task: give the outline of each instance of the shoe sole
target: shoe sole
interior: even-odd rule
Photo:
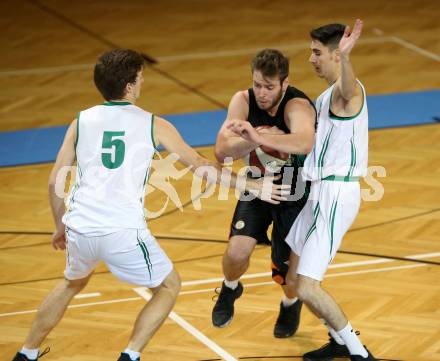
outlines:
[[[315,358],[303,357],[303,361],[332,361],[341,359],[345,359],[345,360],[351,356],[349,355],[345,356],[337,356],[333,357]]]
[[[277,338],[288,338],[292,336],[297,332],[295,330],[295,332],[287,334],[279,335],[274,334],[274,337]]]
[[[220,325],[215,325],[213,322],[213,326],[217,328],[224,328],[226,327],[232,322],[233,318],[232,316],[231,318],[224,323]]]

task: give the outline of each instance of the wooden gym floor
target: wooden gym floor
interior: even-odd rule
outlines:
[[[139,105],[157,114],[167,114],[220,109],[226,105],[234,92],[250,86],[249,60],[257,50],[266,47],[277,47],[291,57],[291,83],[315,98],[327,85],[315,77],[308,62],[309,30],[324,23],[341,22],[352,24],[357,16],[365,21],[364,34],[352,57],[358,77],[363,81],[369,94],[382,94],[438,88],[440,43],[437,3],[430,1],[370,1],[366,4],[342,1],[325,2],[273,1],[132,1],[125,4],[115,1],[5,1],[0,4],[1,45],[0,70],[0,131],[13,130],[69,124],[77,112],[101,101],[92,83],[91,71],[97,55],[113,46],[126,47],[144,51],[159,62],[144,71],[145,83]],[[355,328],[360,329],[362,339],[378,357],[391,360],[420,361],[440,360],[440,274],[439,267],[440,245],[440,157],[438,124],[370,131],[370,165],[385,167],[386,177],[380,179],[386,192],[379,202],[364,202],[357,220],[347,235],[324,284],[341,304]],[[144,360],[208,360],[221,359],[276,360],[293,359],[325,342],[327,335],[322,325],[305,309],[298,334],[288,339],[274,339],[271,331],[278,312],[281,291],[269,278],[269,247],[257,246],[245,280],[245,294],[236,304],[236,315],[231,325],[223,330],[211,326],[212,297],[222,275],[221,262],[235,201],[231,191],[228,201],[218,201],[216,195],[201,201],[202,211],[193,209],[189,187],[192,178],[188,175],[174,184],[185,207],[180,211],[170,204],[165,215],[150,221],[150,227],[178,269],[183,279],[182,291],[172,315],[143,352]],[[64,254],[51,250],[50,237],[53,227],[47,197],[47,180],[52,164],[0,168],[0,358],[8,361],[21,345],[41,300],[62,277]],[[101,361],[114,359],[125,346],[136,314],[145,302],[131,285],[120,283],[101,265],[82,295],[88,297],[75,299],[60,324],[44,343],[52,348],[47,360]],[[160,191],[153,191],[147,198],[148,210],[159,210],[166,199]],[[212,146],[198,149],[205,156],[213,158]],[[194,327],[207,338],[202,342],[190,326]]]

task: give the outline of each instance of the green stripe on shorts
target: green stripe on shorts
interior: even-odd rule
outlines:
[[[143,241],[139,238],[139,235],[137,230],[137,236],[138,244],[140,247],[144,257],[144,259],[147,265],[149,275],[151,281],[151,276],[152,266],[151,262],[149,258],[149,253],[147,248]]]

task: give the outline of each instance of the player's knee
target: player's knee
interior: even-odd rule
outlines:
[[[230,243],[227,249],[226,255],[229,259],[232,262],[236,264],[244,263],[248,262],[252,252],[252,251],[253,250],[248,247],[238,243]]]
[[[174,268],[164,281],[161,286],[161,288],[168,290],[173,296],[173,297],[177,297],[180,291],[181,287],[181,281],[180,276],[177,271]]]
[[[90,276],[88,276],[88,277],[80,279],[72,280],[65,279],[64,282],[64,286],[67,291],[71,293],[76,294],[83,290],[88,283]]]
[[[296,275],[293,275],[287,274],[285,278],[285,283],[289,288],[296,289],[297,287],[297,279]]]
[[[307,277],[297,277],[295,284],[296,289],[299,299],[307,303],[308,301],[312,301],[317,295],[318,294],[319,282]]]
[[[253,238],[248,236],[232,236],[229,241],[226,254],[231,257],[236,259],[247,260],[249,259],[255,247],[257,241]]]

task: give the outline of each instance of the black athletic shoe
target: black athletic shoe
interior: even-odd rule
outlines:
[[[121,354],[117,361],[132,361],[132,360],[128,354],[126,353],[121,353]],[[138,358],[134,361],[140,361],[140,358]]]
[[[25,355],[19,352],[18,352],[12,360],[13,361],[37,361],[39,357],[41,357],[48,353],[50,350],[50,348],[48,346],[45,350],[38,355],[37,359],[30,359]]]
[[[290,306],[285,307],[281,301],[279,315],[274,328],[274,336],[277,338],[286,338],[292,336],[297,330],[299,326],[300,320],[300,315],[303,302],[298,299],[295,303]]]
[[[303,355],[303,361],[330,361],[338,357],[349,357],[351,356],[348,349],[345,345],[339,345],[330,334],[329,342],[320,348],[316,350],[308,352]]]
[[[27,358],[27,356],[19,352],[17,352],[17,354],[15,356],[12,361],[33,361],[35,360],[31,360]]]
[[[365,358],[359,355],[351,355],[350,358],[351,361],[377,361],[377,359],[367,350],[368,354],[369,355]]]
[[[234,290],[230,288],[225,286],[224,281],[223,283],[218,298],[212,312],[212,322],[215,327],[219,327],[221,328],[226,326],[232,321],[234,313],[234,304],[235,300],[241,296],[243,292],[243,286],[240,281],[237,286]]]

